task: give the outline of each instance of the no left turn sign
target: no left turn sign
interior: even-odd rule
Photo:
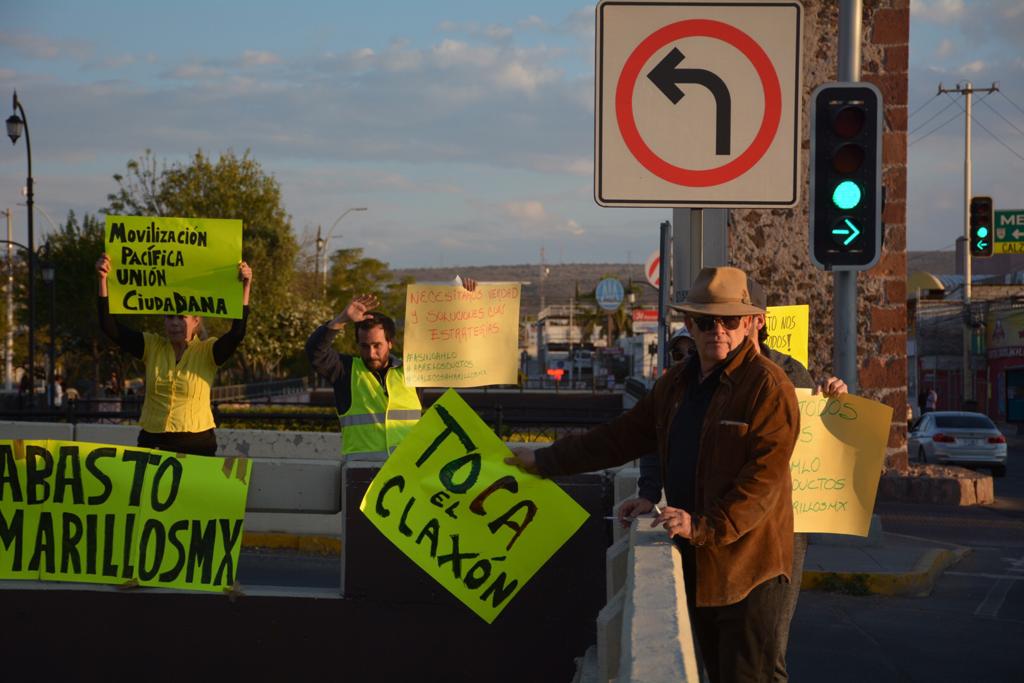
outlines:
[[[604,206],[793,206],[799,199],[800,88],[802,7],[798,2],[714,2],[708,3],[604,1],[597,8],[597,34],[595,199]]]

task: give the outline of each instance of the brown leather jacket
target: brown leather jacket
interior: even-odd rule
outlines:
[[[793,386],[779,367],[759,354],[747,339],[725,365],[703,423],[698,461],[692,544],[697,548],[697,606],[720,606],[738,603],[756,586],[779,575],[790,576],[792,564],[793,528],[790,457],[799,432],[799,410]],[[687,385],[682,365],[672,368],[634,408],[609,423],[578,436],[567,437],[536,453],[539,473],[548,476],[596,470],[620,465],[655,450],[660,456],[663,479],[667,469],[668,433]]]

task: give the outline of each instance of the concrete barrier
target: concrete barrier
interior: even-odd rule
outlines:
[[[613,523],[615,540],[606,553],[606,591],[608,599],[597,620],[597,641],[595,651],[579,659],[576,680],[656,683],[678,681],[697,683],[701,681],[684,585],[682,564],[678,549],[667,538],[662,528],[652,528],[640,518],[627,530]],[[615,508],[624,500],[635,496],[638,468],[626,467],[614,473]]]
[[[74,440],[74,429],[73,425],[62,423],[6,421],[0,421],[0,439],[29,439],[38,440],[47,439]]]
[[[253,474],[248,495],[245,522],[247,544],[316,549],[336,552],[340,549],[341,527],[341,477],[340,436],[334,432],[304,432],[265,430],[217,429],[218,455],[246,455],[254,460]],[[7,421],[0,423],[0,439],[53,439],[128,446],[137,444],[139,426],[98,423],[50,423]]]

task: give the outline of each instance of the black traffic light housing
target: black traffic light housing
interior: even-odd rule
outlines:
[[[827,270],[867,270],[876,264],[880,256],[883,234],[881,217],[883,201],[881,164],[882,150],[882,95],[876,87],[866,82],[825,83],[812,92],[810,128],[810,186],[809,245],[812,262],[818,267]]]
[[[971,199],[969,209],[970,254],[974,257],[992,257],[994,249],[994,211],[992,198],[987,196],[976,196]]]

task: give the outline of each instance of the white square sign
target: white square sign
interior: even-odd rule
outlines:
[[[789,207],[799,202],[800,171],[799,162],[801,51],[803,6],[798,2],[626,2],[605,0],[596,8],[595,141],[595,200],[603,206],[730,207]]]

